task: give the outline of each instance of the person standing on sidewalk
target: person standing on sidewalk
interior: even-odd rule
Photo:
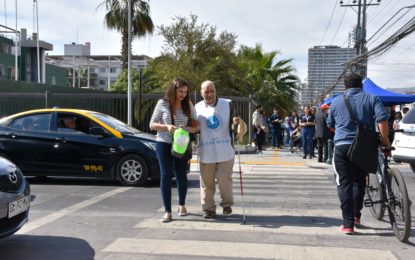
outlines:
[[[233,197],[233,182],[232,177],[234,161],[235,151],[233,147],[231,138],[232,132],[231,128],[232,122],[232,105],[230,100],[219,98],[216,97],[216,89],[214,83],[208,80],[202,83],[201,88],[201,94],[204,99],[196,104],[196,110],[199,122],[200,128],[199,155],[200,153],[200,180],[201,200],[203,213],[203,218],[209,219],[216,217],[216,207],[214,198],[216,185],[215,180],[218,184],[221,198],[220,206],[223,206],[223,215],[229,215],[232,213]]]
[[[316,113],[315,120],[315,136],[317,141],[318,155],[318,162],[326,162],[328,158],[328,148],[327,143],[329,132],[328,134],[328,129],[326,121],[328,116],[327,111],[329,107],[327,104],[323,104],[320,108]]]
[[[252,121],[253,133],[255,136],[256,145],[259,153],[262,153],[262,151],[265,139],[265,131],[261,128],[262,122],[262,115],[264,111],[264,110],[262,105],[257,105],[255,110],[252,116]]]
[[[156,144],[156,151],[160,167],[160,186],[161,194],[165,210],[165,213],[161,220],[163,222],[169,222],[172,220],[171,197],[172,178],[175,173],[179,198],[179,206],[178,213],[181,217],[187,215],[187,211],[185,206],[185,202],[187,191],[187,160],[173,157],[171,153],[172,143],[172,135],[177,128],[183,128],[187,131],[193,133],[198,131],[196,110],[189,100],[188,91],[188,83],[180,79],[175,79],[170,85],[164,98],[159,100],[153,112],[150,122],[150,129],[157,131]],[[173,174],[173,163],[174,162],[175,171]],[[190,121],[192,127],[188,126]]]
[[[279,114],[279,110],[277,107],[273,107],[273,112],[269,119],[271,126],[272,147],[274,148],[279,147],[277,148],[281,148],[282,144],[281,135],[281,124],[283,121],[282,117]]]
[[[352,73],[344,77],[344,82],[346,90],[343,95],[338,96],[332,101],[327,121],[328,127],[335,128],[333,165],[336,179],[338,194],[340,200],[343,219],[343,223],[338,229],[345,234],[353,234],[355,225],[360,225],[361,213],[365,193],[366,179],[367,173],[352,163],[348,158],[347,153],[356,135],[356,124],[351,118],[344,100],[344,95],[348,96],[352,110],[358,122],[371,129],[375,129],[375,120],[381,136],[381,144],[384,146],[389,146],[388,133],[388,121],[389,117],[385,110],[383,105],[378,97],[364,92],[362,86],[362,76]]]
[[[311,110],[309,106],[305,106],[304,109],[304,114],[301,116],[300,121],[301,131],[301,135],[303,146],[304,154],[303,159],[306,159],[308,154],[310,160],[311,158],[312,160],[314,145],[313,147],[314,128],[315,124],[315,120],[314,115],[311,114]]]

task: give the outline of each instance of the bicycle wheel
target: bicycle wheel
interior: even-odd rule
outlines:
[[[389,175],[391,179],[391,189],[394,195],[394,199],[389,201],[390,209],[389,211],[391,224],[396,237],[402,242],[407,241],[411,232],[411,223],[410,202],[407,191],[406,185],[402,175],[400,171],[396,169],[389,169]]]
[[[382,220],[384,216],[385,209],[384,198],[383,186],[381,184],[379,180],[378,174],[374,174],[370,173],[368,175],[368,182],[366,188],[366,194],[367,198],[372,200],[374,202],[373,206],[369,207],[371,213],[374,218],[378,220]]]

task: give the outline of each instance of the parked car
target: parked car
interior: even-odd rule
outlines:
[[[403,129],[403,132],[399,132],[395,133],[395,137],[394,140],[393,145],[395,149],[392,153],[394,160],[400,162],[409,163],[412,170],[415,174],[415,107],[414,107],[408,111],[399,124],[399,129]]]
[[[0,157],[0,239],[13,234],[21,228],[28,220],[30,201],[30,190],[29,185],[19,168],[7,159]]]
[[[49,109],[32,110],[9,116],[0,120],[0,154],[15,163],[23,172],[27,176],[61,176],[92,177],[108,179],[116,179],[124,185],[137,186],[144,184],[148,179],[159,179],[159,166],[155,149],[155,136],[144,133],[110,116],[97,112],[75,109],[67,109],[53,108]]]

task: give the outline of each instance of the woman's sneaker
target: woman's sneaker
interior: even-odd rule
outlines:
[[[187,211],[185,206],[183,205],[184,206],[179,206],[178,213],[179,216],[185,216],[187,215]]]
[[[167,223],[171,221],[172,221],[172,214],[168,212],[166,212],[161,219],[162,224],[163,223]]]

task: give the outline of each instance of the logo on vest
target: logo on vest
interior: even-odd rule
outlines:
[[[215,115],[213,115],[208,118],[207,119],[207,124],[208,128],[212,129],[216,129],[220,126],[221,120]]]

